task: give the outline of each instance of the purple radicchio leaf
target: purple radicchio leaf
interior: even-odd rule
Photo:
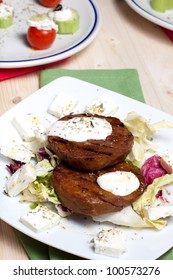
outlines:
[[[11,175],[15,173],[21,166],[25,164],[24,162],[13,160],[13,163],[9,163],[11,164],[6,165],[7,169]]]

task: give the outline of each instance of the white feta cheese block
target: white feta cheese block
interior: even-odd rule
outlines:
[[[107,95],[103,95],[99,97],[99,98],[95,100],[90,104],[85,107],[85,112],[88,113],[102,115],[106,116],[110,116],[114,114],[118,109],[118,107],[113,100],[109,99]]]
[[[13,197],[17,195],[21,192],[26,188],[28,187],[30,183],[31,183],[36,180],[36,175],[34,167],[35,166],[30,163],[27,163],[21,167],[10,177],[9,178],[6,185],[7,191],[9,195],[9,196]]]
[[[35,137],[37,141],[43,144],[47,141],[47,136],[46,132],[36,131],[35,132]]]
[[[95,253],[109,256],[114,257],[118,257],[122,255],[126,250],[127,246],[127,238],[126,234],[122,232],[115,229],[110,229],[106,230],[102,229],[94,239],[94,243]]]
[[[161,218],[165,218],[171,216],[173,216],[173,204],[171,203],[162,203],[164,204],[156,205],[157,206],[153,205],[144,206],[144,216],[149,219],[153,221],[156,220],[160,219]]]
[[[58,118],[60,118],[66,115],[70,114],[77,104],[78,102],[77,98],[74,97],[63,92],[60,92],[55,98],[48,108],[48,112]]]
[[[60,216],[45,206],[43,205],[38,205],[34,210],[30,210],[27,214],[23,215],[20,219],[21,222],[32,230],[36,232],[41,232],[45,230],[47,230],[59,224],[60,220]]]
[[[17,130],[23,140],[29,142],[35,140],[38,136],[38,131],[40,135],[42,132],[43,134],[45,133],[45,129],[38,118],[33,114],[31,113],[27,113],[29,114],[20,114],[15,117],[13,121],[13,124]]]
[[[24,146],[22,145],[14,145],[13,147],[1,146],[0,149],[0,153],[5,156],[9,158],[14,160],[19,161],[26,163],[30,162],[31,158],[33,158],[35,156],[34,153],[33,153]]]

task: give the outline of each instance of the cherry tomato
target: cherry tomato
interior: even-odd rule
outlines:
[[[54,41],[56,37],[56,31],[54,29],[48,30],[41,30],[31,26],[32,27],[29,27],[27,34],[27,40],[28,42],[33,48],[41,50],[46,49],[50,47]]]
[[[54,8],[62,1],[60,0],[38,0],[40,4],[41,4],[46,7],[50,8]]]

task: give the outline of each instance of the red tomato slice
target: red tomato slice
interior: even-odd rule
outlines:
[[[56,31],[54,29],[48,30],[41,30],[31,26],[32,27],[29,27],[27,34],[27,40],[28,42],[33,48],[43,50],[41,49],[46,49],[50,47],[54,41],[56,37]]]
[[[46,7],[53,8],[54,8],[62,1],[60,0],[38,0],[40,4],[41,4]]]

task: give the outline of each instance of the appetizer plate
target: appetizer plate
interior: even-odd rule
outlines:
[[[165,13],[161,13],[156,11],[151,8],[150,4],[150,0],[125,0],[128,5],[135,11],[142,16],[152,22],[158,25],[168,29],[173,30],[173,10],[167,11]]]
[[[150,120],[151,123],[156,121],[165,120],[173,122],[173,117],[149,106],[119,94],[86,82],[70,77],[63,77],[55,80],[42,88],[15,106],[0,118],[0,145],[12,141],[14,138],[17,142],[17,133],[11,123],[13,118],[19,113],[33,113],[41,120],[45,127],[49,127],[51,122],[55,121],[55,117],[51,116],[47,111],[49,105],[60,91],[70,94],[78,99],[78,104],[76,110],[81,112],[87,104],[105,93],[119,108],[115,116],[123,120],[129,111],[134,111]],[[5,194],[5,189],[6,179],[9,174],[6,169],[6,164],[10,162],[1,155],[0,158],[0,168],[1,172],[0,179],[0,218],[13,227],[33,238],[51,246],[87,259],[114,259],[103,255],[96,254],[93,247],[92,240],[100,230],[117,226],[110,224],[101,224],[93,222],[91,218],[87,218],[80,215],[72,215],[66,218],[62,218],[59,225],[49,230],[39,233],[35,233],[24,225],[19,221],[20,217],[29,211],[29,207],[30,203],[20,202],[20,196],[12,198]],[[172,230],[173,224],[173,218],[170,218],[166,227],[159,231],[151,229],[137,229],[121,227],[120,230],[124,231],[128,236],[127,247],[127,252],[121,255],[119,259],[134,260],[156,259],[168,250],[173,246]],[[173,129],[162,129],[153,140],[160,146],[167,149],[173,153],[173,148],[172,144],[173,138]],[[42,103],[42,107],[37,105]]]
[[[101,22],[101,17],[100,12],[95,0],[63,0],[62,3],[67,6],[72,7],[78,11],[80,16],[80,28],[76,33],[69,35],[57,35],[56,40],[50,48],[46,50],[34,50],[26,43],[26,35],[28,27],[28,19],[32,16],[38,13],[47,13],[50,9],[44,7],[34,0],[6,0],[5,3],[12,6],[15,14],[14,18],[14,22],[12,26],[6,29],[0,29],[0,68],[14,68],[27,67],[46,64],[64,59],[73,55],[85,48],[91,43],[96,36],[100,28]]]

